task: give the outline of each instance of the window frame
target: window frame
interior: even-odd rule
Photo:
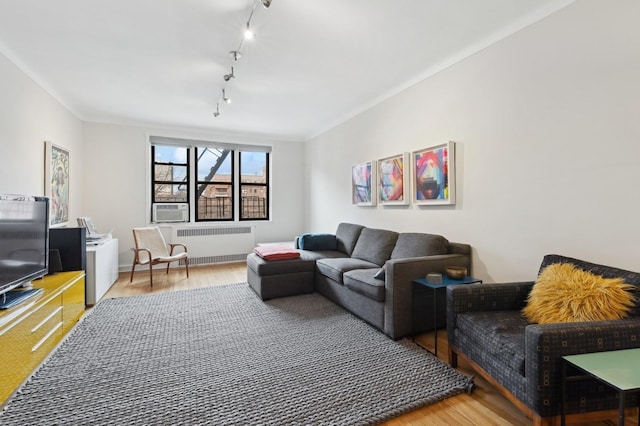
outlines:
[[[156,146],[173,146],[173,145],[151,144],[151,205],[169,203],[181,204],[186,203],[191,205],[190,197],[191,197],[190,185],[191,175],[191,166],[190,164],[191,156],[190,152],[191,150],[189,146],[184,146],[174,145],[178,148],[184,148],[187,150],[186,163],[162,162],[156,160]],[[186,186],[186,200],[182,201],[176,201],[160,200],[156,199],[156,184]],[[184,181],[172,181],[156,180],[156,165],[173,167],[177,166],[186,168],[186,175]]]
[[[164,201],[156,200],[155,186],[158,182],[163,183],[167,182],[155,180],[155,164],[167,164],[163,162],[155,162],[155,146],[173,146],[187,149],[187,175],[185,181],[175,182],[181,185],[187,185],[187,192],[186,201],[176,201],[171,203],[182,203],[187,204],[189,209],[189,220],[185,224],[232,222],[236,223],[253,221],[262,222],[272,220],[271,207],[271,177],[272,145],[255,145],[249,144],[220,142],[173,137],[157,136],[147,134],[147,139],[149,150],[149,160],[146,164],[151,166],[151,170],[147,172],[147,178],[150,182],[147,187],[152,190],[148,196],[149,224],[162,223],[166,222],[153,222],[153,205]],[[232,171],[232,182],[231,191],[233,199],[232,206],[232,217],[221,219],[202,219],[198,217],[198,184],[211,185],[213,182],[199,181],[197,166],[197,150],[206,148],[227,150],[231,151]],[[265,186],[265,218],[242,217],[242,195],[240,187],[241,177],[241,152],[261,152],[266,154],[265,179],[266,183],[248,183],[244,185],[254,186]],[[179,166],[184,166],[184,163],[173,163]]]
[[[239,199],[238,201],[239,211],[239,221],[270,221],[270,201],[271,197],[270,178],[270,152],[264,152],[265,156],[265,183],[242,183],[242,153],[247,152],[252,153],[261,151],[245,150],[238,150],[238,159],[239,167],[238,165],[239,185],[238,183],[239,191],[238,195]],[[243,217],[244,210],[243,193],[243,186],[252,187],[265,187],[265,218]]]
[[[194,153],[195,159],[194,163],[196,180],[193,186],[195,207],[194,205],[194,222],[224,222],[235,221],[236,213],[236,201],[237,197],[235,192],[236,184],[236,177],[235,162],[236,150],[223,149],[229,152],[231,164],[230,182],[214,181],[203,181],[199,180],[198,167],[198,155],[200,150],[215,149],[222,149],[211,145],[198,145],[194,147]],[[199,198],[200,200],[199,189],[200,184],[201,185],[211,186],[220,185],[230,186],[231,200],[231,218],[211,219],[203,219],[199,218]]]

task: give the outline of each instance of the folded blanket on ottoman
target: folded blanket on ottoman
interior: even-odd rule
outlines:
[[[300,257],[300,253],[298,250],[294,249],[289,246],[282,244],[276,244],[274,245],[258,247],[254,248],[254,252],[259,256],[266,260],[277,260],[294,259]]]

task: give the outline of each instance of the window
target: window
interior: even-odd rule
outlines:
[[[268,214],[269,210],[268,202],[269,186],[269,160],[269,154],[266,152],[260,152],[240,151],[240,187],[241,199],[240,220],[264,220],[269,218]]]
[[[196,147],[197,169],[196,198],[197,205],[196,212],[196,221],[209,220],[233,220],[234,216],[233,190],[234,186],[233,171],[233,150],[208,147]]]
[[[157,145],[151,147],[152,159],[152,203],[189,202],[189,148],[176,146],[161,146]]]
[[[247,220],[269,220],[269,199],[270,195],[269,180],[269,164],[271,147],[210,142],[151,136],[151,171],[152,203],[185,203],[189,204],[190,217],[196,221],[220,221]]]

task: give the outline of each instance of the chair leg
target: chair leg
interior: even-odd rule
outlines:
[[[166,271],[167,275],[169,272],[170,262],[167,262],[167,266]]]
[[[133,280],[134,272],[136,263],[134,258],[134,261],[132,265],[131,275],[130,278],[130,282],[134,281]]]
[[[153,267],[152,262],[149,262],[149,266],[150,280],[150,287],[154,286],[153,285],[153,275],[152,271]]]
[[[185,266],[186,270],[187,278],[189,278],[189,267],[188,269],[189,263],[188,258],[185,258]]]

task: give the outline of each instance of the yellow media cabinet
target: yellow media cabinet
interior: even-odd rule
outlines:
[[[43,292],[11,308],[0,311],[0,404],[4,403],[34,371],[78,321],[85,311],[85,271],[73,271],[55,274],[33,281],[33,288],[42,288]]]

